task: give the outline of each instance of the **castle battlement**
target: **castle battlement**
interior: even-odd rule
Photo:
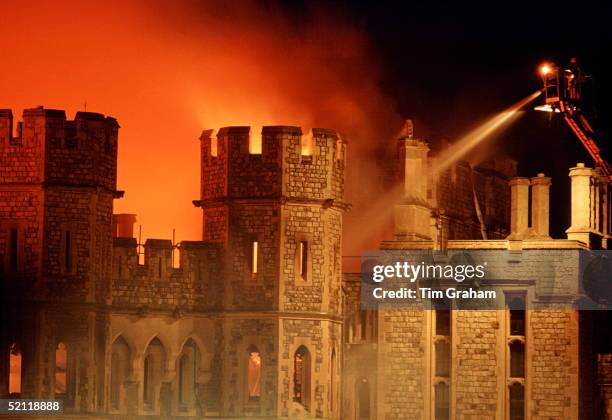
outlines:
[[[222,285],[214,282],[219,278],[221,271],[222,248],[219,244],[196,241],[183,241],[179,243],[179,266],[175,268],[172,264],[173,246],[171,240],[149,239],[144,243],[144,264],[139,264],[138,246],[136,238],[114,238],[113,251],[112,285],[113,304],[125,307],[170,308],[178,305],[187,309],[213,307],[218,303]]]
[[[252,128],[247,126],[222,127],[216,133],[212,130],[204,130],[200,138],[202,174],[201,183],[201,201],[224,199],[257,198],[277,198],[282,197],[316,199],[323,200],[330,199],[342,201],[344,192],[344,168],[346,157],[346,141],[334,130],[319,128],[314,128],[306,134],[300,127],[290,126],[264,126],[260,133],[254,133]]]
[[[117,135],[119,126],[116,119],[92,112],[77,112],[73,120],[67,120],[65,111],[37,107],[24,110],[22,120],[14,125],[13,114],[10,109],[0,110],[0,183],[13,184],[26,184],[45,183],[51,185],[86,187],[100,187],[114,192],[116,185]]]

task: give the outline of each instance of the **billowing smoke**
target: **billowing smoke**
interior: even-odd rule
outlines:
[[[391,137],[399,125],[390,103],[377,87],[381,69],[365,34],[346,17],[346,11],[329,6],[288,10],[278,3],[248,1],[176,2],[50,2],[5,3],[0,18],[3,64],[0,68],[1,106],[13,108],[19,114],[23,108],[39,105],[67,109],[70,119],[78,109],[114,115],[120,123],[119,188],[126,190],[126,197],[117,201],[116,211],[137,213],[145,237],[169,237],[175,227],[178,239],[199,239],[201,235],[201,212],[190,204],[192,199],[198,198],[199,182],[198,136],[202,129],[233,125],[252,125],[283,124],[334,128],[346,134],[350,143],[349,164],[363,173],[373,168],[365,158]],[[352,190],[366,190],[369,176],[349,177],[349,201]]]

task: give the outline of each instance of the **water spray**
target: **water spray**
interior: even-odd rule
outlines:
[[[439,155],[437,162],[433,169],[434,175],[438,174],[446,169],[453,163],[460,159],[505,124],[515,119],[519,116],[519,110],[534,100],[543,92],[539,90],[514,104],[505,110],[497,114],[466,135]]]

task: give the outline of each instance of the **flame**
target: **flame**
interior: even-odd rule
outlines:
[[[309,130],[307,133],[302,135],[301,140],[301,155],[304,156],[312,156],[313,152],[313,144],[314,142],[312,130]]]

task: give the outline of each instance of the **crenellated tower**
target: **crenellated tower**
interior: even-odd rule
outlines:
[[[73,120],[67,120],[64,111],[38,107],[24,110],[23,121],[14,124],[12,110],[0,110],[0,268],[2,297],[11,301],[11,305],[3,305],[3,320],[11,323],[2,327],[2,348],[17,344],[22,352],[24,373],[20,394],[25,397],[50,398],[57,390],[58,378],[52,361],[58,348],[66,351],[66,362],[73,372],[83,372],[83,378],[75,378],[67,389],[61,390],[67,409],[94,410],[103,392],[103,383],[94,379],[103,357],[105,325],[104,317],[93,305],[106,303],[110,296],[110,263],[112,256],[112,224],[113,200],[123,194],[116,190],[117,139],[119,126],[116,120],[98,113],[78,112]],[[4,370],[8,355],[3,353],[0,359]],[[2,382],[0,392],[6,396],[7,384]]]
[[[194,203],[203,209],[203,240],[221,243],[225,250],[225,269],[223,289],[223,310],[233,314],[224,323],[225,348],[223,366],[226,371],[223,389],[232,390],[224,395],[222,412],[226,415],[252,414],[256,415],[338,417],[338,405],[329,402],[328,394],[338,396],[341,349],[341,249],[342,212],[348,207],[344,200],[344,174],[346,143],[336,131],[316,128],[305,134],[299,127],[265,126],[261,132],[261,150],[253,153],[260,134],[247,127],[225,127],[216,132],[204,131],[201,137],[201,199]],[[242,353],[247,354],[249,348],[257,348],[261,355],[264,376],[261,405],[250,403],[246,385],[231,382],[232,370],[239,366]]]

